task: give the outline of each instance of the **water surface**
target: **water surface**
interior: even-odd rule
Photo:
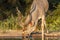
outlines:
[[[6,39],[0,38],[0,40],[42,40],[42,38],[40,38],[36,37],[36,38],[31,37],[29,38],[4,38]],[[60,37],[45,37],[45,40],[60,40]]]

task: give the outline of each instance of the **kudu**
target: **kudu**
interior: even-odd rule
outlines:
[[[29,34],[35,30],[37,25],[38,20],[41,19],[42,20],[41,27],[43,30],[45,25],[46,27],[45,15],[46,11],[47,12],[49,5],[48,6],[48,1],[46,0],[33,0],[33,4],[32,2],[30,13],[27,17],[24,23],[24,25],[25,25],[29,26],[26,28],[28,29],[24,31],[24,35],[25,33],[28,34]],[[31,24],[33,25],[30,25]]]

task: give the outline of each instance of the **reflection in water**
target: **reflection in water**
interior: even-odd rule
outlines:
[[[21,38],[17,38],[19,39],[15,38],[3,39],[0,38],[0,40],[43,40],[40,38],[34,37],[36,38],[30,37],[25,37]],[[60,40],[60,37],[45,37],[45,40]]]

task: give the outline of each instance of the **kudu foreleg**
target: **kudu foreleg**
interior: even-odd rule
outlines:
[[[44,40],[44,26],[45,16],[43,14],[42,19],[41,27],[42,31],[42,40]]]

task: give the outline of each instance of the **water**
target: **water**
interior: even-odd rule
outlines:
[[[36,37],[37,38],[30,37],[32,38],[10,38],[0,39],[1,40],[41,40],[43,39]],[[45,40],[60,40],[60,37],[46,37]]]

